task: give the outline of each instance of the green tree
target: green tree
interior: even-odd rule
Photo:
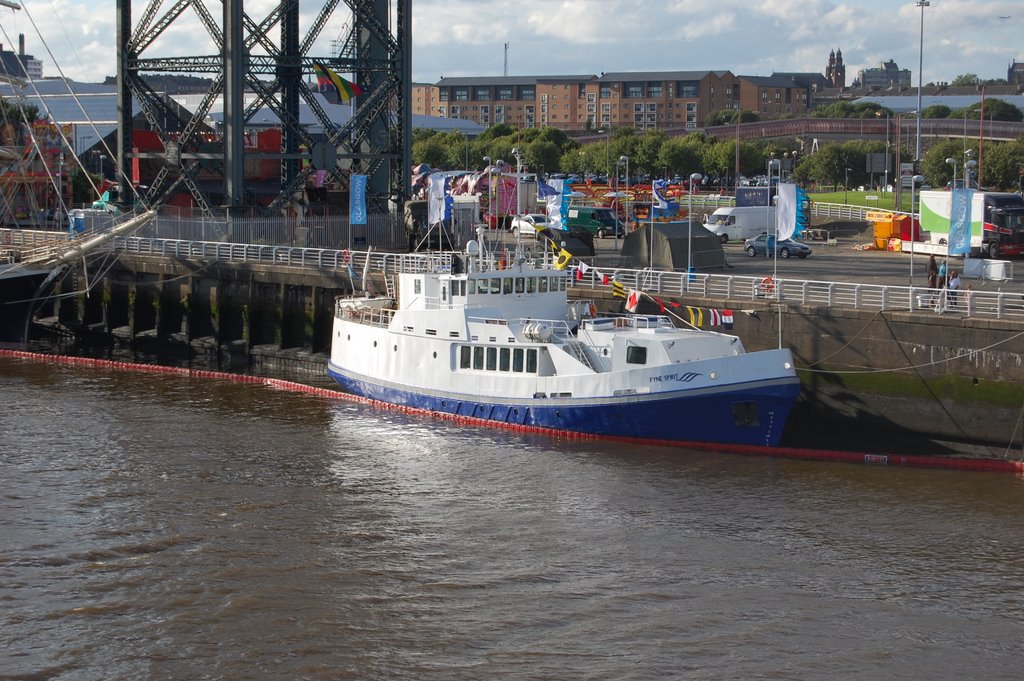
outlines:
[[[843,187],[848,177],[850,186],[858,186],[860,177],[855,158],[851,157],[851,151],[842,144],[830,144],[823,147],[816,153],[801,160],[799,164],[800,176],[813,183]],[[863,168],[863,158],[861,158],[860,168]]]
[[[999,98],[987,98],[984,103],[984,110],[985,120],[989,121],[994,120],[1001,121],[1020,122],[1024,121],[1024,113],[1017,107]],[[950,118],[962,118],[965,114],[968,119],[981,119],[982,102],[975,103],[951,113]]]
[[[561,151],[558,145],[548,139],[538,138],[527,146],[525,160],[527,168],[533,172],[541,172],[542,168],[545,172],[551,172],[559,167],[561,156]]]
[[[761,116],[758,112],[746,109],[734,110],[723,109],[709,114],[705,121],[705,126],[709,127],[736,124],[737,120],[741,123],[757,122],[762,120]]]
[[[30,124],[39,119],[39,111],[36,105],[12,102],[4,98],[0,98],[0,120],[9,121],[15,124],[26,121]]]
[[[956,174],[958,178],[963,178],[963,164],[965,159],[963,141],[958,139],[948,139],[938,141],[931,145],[923,155],[921,162],[921,173],[925,178],[925,183],[935,187],[943,187],[952,180],[954,172],[954,164],[956,168]],[[972,151],[976,159],[976,148],[969,146]],[[947,163],[946,159],[953,159],[953,164]]]
[[[631,159],[631,174],[637,175],[646,173],[652,175],[657,175],[659,167],[665,169],[658,162],[661,148],[668,138],[664,131],[658,130],[649,130],[639,137],[634,148],[634,155]]]
[[[1015,141],[999,143],[986,143],[984,147],[984,155],[981,166],[981,186],[1004,190],[1017,191],[1021,189],[1024,176],[1024,137]]]
[[[935,104],[923,109],[922,114],[922,118],[931,119],[942,119],[949,118],[952,110],[947,106],[939,104]]]
[[[412,146],[412,159],[414,165],[425,163],[432,168],[444,168],[448,161],[449,155],[447,145],[436,136],[432,136],[426,139],[415,142]]]
[[[950,83],[951,86],[971,86],[979,84],[979,77],[973,73],[967,73],[956,76]]]
[[[702,159],[701,155],[703,144],[689,140],[691,136],[675,137],[667,139],[660,149],[657,162],[658,167],[665,169],[673,175],[688,175],[694,172],[699,172],[703,170]]]

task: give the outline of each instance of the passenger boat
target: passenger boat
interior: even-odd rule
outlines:
[[[461,255],[401,255],[392,297],[337,298],[328,373],[349,393],[386,403],[540,431],[557,431],[663,444],[712,443],[777,446],[800,387],[789,349],[746,352],[737,336],[712,331],[677,327],[667,315],[598,314],[592,302],[568,299],[571,272],[557,267],[552,257],[531,258],[518,249],[512,257],[487,251],[485,230],[480,230]]]

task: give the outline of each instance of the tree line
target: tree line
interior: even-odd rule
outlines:
[[[611,128],[603,133],[603,139],[582,144],[556,128],[516,129],[504,124],[495,124],[474,139],[461,132],[414,130],[412,153],[414,164],[425,163],[435,169],[482,170],[486,157],[516,166],[513,150],[517,148],[525,171],[546,174],[561,173],[604,180],[617,175],[624,180],[626,167],[619,159],[627,156],[631,182],[653,178],[687,177],[696,172],[707,178],[703,184],[729,190],[735,185],[734,176],[738,158],[740,174],[748,178],[766,174],[769,159],[789,159],[790,176],[807,187],[882,184],[887,174],[868,172],[868,154],[886,154],[888,145],[882,140],[857,140],[822,144],[817,152],[809,154],[808,141],[799,137],[768,140],[718,140],[701,131],[670,137],[658,129],[640,133],[630,127]],[[945,186],[952,178],[954,169],[945,159],[956,158],[960,177],[966,150],[971,150],[973,160],[980,160],[980,185],[989,189],[1019,190],[1024,169],[1024,136],[1008,143],[955,138],[931,143],[923,152],[919,172],[930,186]],[[812,115],[842,118],[873,118],[895,114],[875,103],[854,104],[842,102],[823,107]],[[985,104],[985,120],[1022,120],[1021,110],[1005,101],[991,98]],[[977,118],[981,103],[945,114],[952,118]],[[913,141],[901,140],[899,157],[905,161],[914,159]],[[897,175],[895,145],[889,144],[890,183]],[[923,112],[926,117],[940,117],[946,107],[933,106]],[[754,120],[748,112],[725,112],[741,121]]]

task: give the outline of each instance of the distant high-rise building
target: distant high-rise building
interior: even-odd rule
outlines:
[[[826,69],[825,77],[831,86],[840,89],[845,87],[846,72],[841,50],[831,51]]]
[[[870,88],[895,88],[911,86],[911,73],[909,69],[900,69],[891,58],[889,61],[880,64],[879,68],[864,69],[860,71],[859,79],[861,87]]]
[[[31,55],[25,54],[25,39],[24,34],[19,34],[19,48],[17,52],[2,49],[4,45],[0,44],[0,73],[20,79],[36,80],[43,78],[42,62]]]

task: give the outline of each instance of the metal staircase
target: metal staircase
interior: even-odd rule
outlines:
[[[562,346],[566,353],[573,357],[585,366],[596,373],[599,371],[592,361],[585,345],[577,340],[565,340]]]

